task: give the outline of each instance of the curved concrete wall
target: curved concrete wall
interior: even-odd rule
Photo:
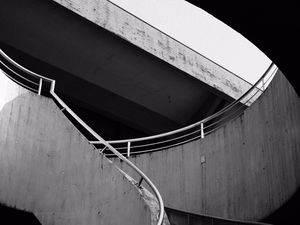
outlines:
[[[239,117],[202,139],[188,143],[184,145],[161,151],[136,156],[130,159],[147,174],[161,192],[166,206],[172,208],[198,214],[207,214],[227,218],[253,221],[261,219],[280,207],[300,187],[300,103],[299,98],[294,90],[279,70],[266,92]],[[121,168],[126,169],[124,164],[120,163]]]
[[[150,197],[145,197],[141,191],[116,167],[103,156],[98,154],[88,142],[67,119],[51,99],[27,92],[15,98],[6,98],[6,102],[0,112],[0,202],[11,207],[33,212],[42,224],[101,224],[105,225],[112,224],[154,224],[152,210],[149,205]],[[15,85],[10,81],[5,85],[11,85],[13,90]],[[1,75],[0,84],[1,89],[4,83]]]

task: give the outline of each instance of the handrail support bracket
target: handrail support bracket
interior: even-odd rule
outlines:
[[[144,179],[145,178],[141,177],[137,185],[139,187],[141,187],[141,183],[142,183]]]
[[[200,126],[201,138],[204,138],[204,123],[200,123]]]

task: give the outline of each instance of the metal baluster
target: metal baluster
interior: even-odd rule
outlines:
[[[127,157],[130,157],[130,148],[131,142],[128,142],[127,147]]]
[[[139,181],[137,186],[140,187],[142,182],[144,179],[142,176]]]
[[[38,95],[41,95],[42,87],[42,83],[43,79],[41,78],[40,77],[39,84]]]
[[[204,138],[204,125],[202,122],[200,125],[201,138]]]

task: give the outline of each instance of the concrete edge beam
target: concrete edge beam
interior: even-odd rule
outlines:
[[[242,94],[250,88],[251,84],[196,52],[179,42],[170,37],[161,31],[155,28],[107,0],[52,0],[83,17],[115,34],[172,65],[212,87],[235,99],[239,98]]]

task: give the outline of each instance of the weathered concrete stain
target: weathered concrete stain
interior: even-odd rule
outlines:
[[[117,6],[106,0],[53,0],[85,18],[110,31],[141,48],[147,51],[196,78],[209,85],[215,87],[219,90],[235,99],[236,99],[249,89],[250,84],[199,54],[146,23],[130,14]]]
[[[138,189],[138,190],[144,201],[147,205],[152,213],[151,214],[151,225],[157,225],[159,212],[159,206],[157,198],[149,191],[144,187],[141,185]],[[119,171],[134,185],[138,185],[138,182],[137,182],[131,177],[125,173],[121,170]],[[162,225],[170,225],[167,215],[164,213],[163,221]]]

